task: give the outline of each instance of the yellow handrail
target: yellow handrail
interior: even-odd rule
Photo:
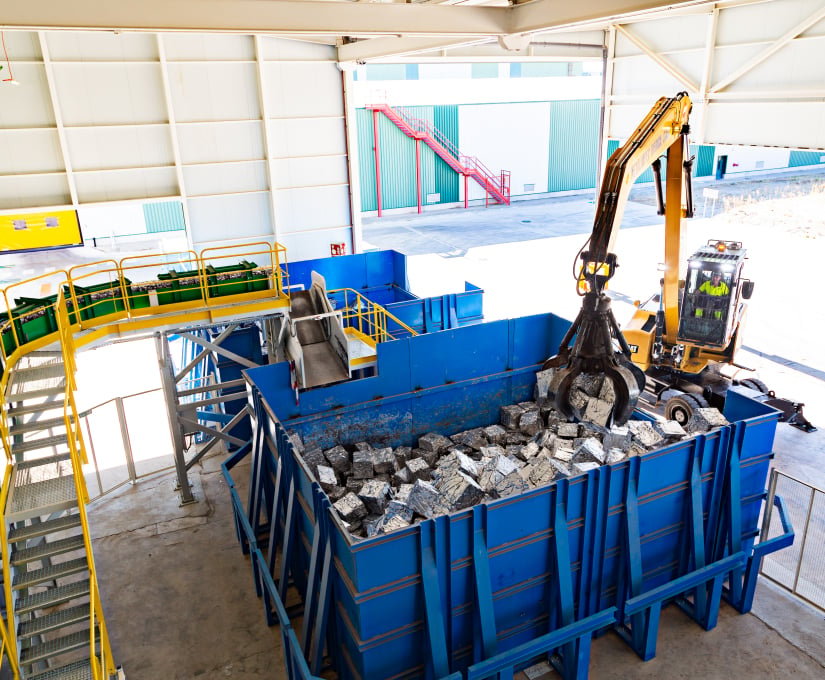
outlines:
[[[354,289],[348,288],[341,288],[328,291],[330,295],[343,293],[344,299],[343,319],[345,326],[356,328],[356,323],[358,332],[376,343],[396,339],[388,330],[388,321],[392,321],[405,330],[412,336],[417,336],[417,332],[380,305],[370,300]]]
[[[2,549],[2,564],[6,605],[7,612],[11,611],[13,600],[12,582],[9,547],[6,524],[3,520],[0,524],[0,549]],[[0,632],[2,636],[4,647],[8,648],[7,654],[14,676],[14,680],[19,680],[20,676],[17,658],[17,641],[15,636],[10,636],[5,621],[0,617]],[[12,465],[7,465],[4,475],[2,489],[0,489],[0,508],[5,508],[11,479]]]

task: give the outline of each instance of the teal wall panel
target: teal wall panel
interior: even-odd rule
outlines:
[[[702,145],[698,146],[690,145],[690,151],[691,155],[696,155],[696,160],[694,166],[694,177],[704,177],[714,175],[715,146],[709,145]]]
[[[365,109],[357,109],[356,114],[360,187],[361,209],[364,212],[377,210],[375,172],[373,124],[373,112]]]
[[[597,162],[599,138],[600,100],[572,100],[550,102],[550,120],[548,182],[547,190],[552,192],[591,188],[596,186],[598,169]]]
[[[165,201],[159,202],[147,203],[143,205],[143,210],[147,233],[155,233],[185,230],[185,224],[181,201]]]
[[[450,203],[459,201],[460,176],[439,157],[428,149],[428,152],[434,157],[434,193],[440,194],[440,203]],[[447,137],[460,150],[459,125],[459,108],[456,104],[447,106],[434,106],[433,121],[434,127]]]
[[[788,167],[794,167],[816,165],[822,163],[822,158],[825,158],[825,152],[817,151],[805,151],[791,150]]]

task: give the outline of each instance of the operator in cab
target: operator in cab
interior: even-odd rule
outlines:
[[[703,282],[697,292],[714,297],[718,297],[727,296],[730,292],[727,283],[722,280],[722,276],[720,272],[715,271],[711,273],[711,278]],[[702,317],[705,311],[701,308],[696,308],[696,317]],[[714,313],[714,317],[717,319],[722,319],[722,311],[717,309]]]

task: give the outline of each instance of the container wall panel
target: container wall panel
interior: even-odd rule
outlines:
[[[58,206],[71,204],[67,178],[65,174],[54,174],[56,175],[36,176],[14,175],[0,176],[0,209],[13,209],[32,208],[42,206]]]
[[[251,61],[255,59],[254,45],[252,36],[214,33],[172,33],[160,35],[164,44],[167,60],[172,61],[208,61]]]
[[[73,168],[77,171],[134,167],[146,167],[174,165],[174,157],[168,125],[153,125],[133,127],[91,127],[75,128],[66,130],[66,137]]]
[[[164,98],[160,63],[105,62],[63,63],[54,63],[55,83],[59,102],[63,115],[63,121],[66,126],[167,123],[168,115]]]
[[[192,165],[184,167],[183,171],[187,194],[193,196],[215,195],[253,191],[266,191],[268,187],[267,182],[265,160],[232,163]]]
[[[306,230],[322,229],[350,225],[349,189],[347,185],[278,190],[274,191],[275,211],[279,234],[283,234]]]
[[[189,198],[188,203],[192,239],[197,249],[212,245],[217,245],[242,240],[253,240],[259,238],[271,238],[273,232],[269,206],[270,198],[268,192],[248,194]]]
[[[14,87],[6,83],[2,84],[0,104],[0,129],[21,128],[48,127],[56,125],[46,78],[45,67],[41,64],[24,63],[13,65],[13,74],[20,84]]]
[[[819,151],[797,151],[793,150],[790,152],[789,167],[807,166],[825,163],[825,152]]]
[[[599,138],[600,100],[552,101],[550,111],[550,127],[548,181],[548,191],[552,192],[591,188],[596,186],[598,169],[597,160]]]
[[[159,58],[155,34],[125,32],[116,34],[112,32],[100,31],[56,31],[46,33],[49,55],[53,61],[155,61]]]
[[[348,170],[345,156],[319,156],[288,159],[276,159],[271,162],[273,187],[278,189],[289,188],[296,188],[342,184],[347,184],[348,178]]]
[[[495,174],[503,170],[511,171],[511,194],[515,196],[546,191],[548,184],[548,157],[551,102],[538,102],[499,104],[463,105],[459,107],[461,152],[476,157]],[[485,199],[484,190],[472,180],[469,185],[471,199]]]
[[[240,120],[259,119],[261,115],[258,97],[257,70],[254,63],[196,63],[169,63],[168,67],[173,105],[177,122]]]
[[[347,151],[345,131],[342,118],[333,117],[331,118],[322,118],[272,119],[268,122],[270,138],[270,154],[272,158],[290,158],[306,156],[345,155]]]
[[[143,205],[143,210],[146,229],[147,233],[155,233],[184,230],[185,225],[181,201],[149,202]]]
[[[253,120],[206,123],[178,124],[177,130],[181,159],[184,164],[195,163],[250,160],[262,160],[264,156],[263,129],[262,122]]]
[[[99,202],[162,197],[180,195],[175,168],[162,168],[114,170],[75,173],[79,202]]]
[[[0,175],[7,175],[43,172],[64,171],[64,165],[57,130],[53,128],[42,128],[26,130],[0,130]]]

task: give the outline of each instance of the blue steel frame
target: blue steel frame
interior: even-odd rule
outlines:
[[[742,419],[721,430],[536,490],[426,522],[395,533],[353,543],[329,507],[329,501],[311,477],[253,377],[248,396],[253,409],[253,442],[224,464],[242,549],[251,555],[256,591],[263,597],[268,623],[280,623],[289,678],[318,676],[326,657],[342,678],[506,678],[536,658],[548,658],[566,679],[587,676],[591,636],[613,626],[644,660],[654,656],[661,607],[674,600],[705,629],[715,627],[722,596],[741,612],[750,610],[761,557],[794,541],[781,498],[777,499],[784,535],[754,546],[777,412],[733,392],[726,408],[729,419]],[[511,331],[506,361],[511,371],[443,386],[422,387],[404,398],[418,401],[412,423],[398,415],[403,409],[397,397],[376,397],[375,413],[367,414],[377,431],[394,428],[398,442],[442,422],[442,404],[474,387],[475,410],[487,415],[483,399],[523,400],[523,379],[536,370],[528,352],[519,353]],[[320,446],[345,432],[351,417],[321,406],[329,401],[321,397],[314,413],[292,416],[289,425]],[[252,455],[250,496],[244,509],[229,471],[245,456]],[[291,617],[283,604],[292,585],[304,602]],[[294,635],[291,619],[303,615],[301,640]],[[472,417],[464,413],[455,426],[471,426]],[[406,613],[410,618],[393,626],[393,619]]]

